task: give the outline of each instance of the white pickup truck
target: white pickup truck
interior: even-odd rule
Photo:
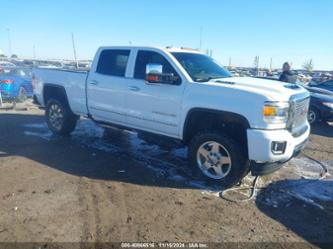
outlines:
[[[133,130],[180,141],[189,147],[189,163],[196,174],[209,182],[230,186],[238,182],[250,171],[255,175],[262,175],[274,172],[303,149],[308,141],[310,127],[307,121],[307,114],[309,103],[309,93],[303,88],[297,85],[263,79],[234,77],[210,57],[197,51],[182,48],[134,47],[100,47],[96,54],[89,72],[80,72],[55,69],[35,69],[33,79],[35,100],[46,109],[46,118],[48,126],[55,134],[68,135],[73,131],[80,116],[88,117],[100,125]]]

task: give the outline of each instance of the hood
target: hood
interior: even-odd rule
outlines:
[[[271,101],[289,101],[290,97],[297,94],[304,93],[306,90],[302,87],[298,85],[294,84],[287,83],[275,80],[264,79],[247,77],[232,77],[228,78],[215,79],[207,83],[207,84],[237,89],[244,91],[251,92],[262,95],[269,99]]]

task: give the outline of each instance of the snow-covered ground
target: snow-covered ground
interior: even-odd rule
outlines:
[[[121,131],[115,130],[111,138],[105,138],[104,133],[104,129],[96,125],[90,120],[83,119],[79,121],[76,129],[72,134],[71,139],[85,146],[110,153],[116,153],[122,155],[130,156],[134,160],[136,160],[143,164],[158,177],[164,177],[170,180],[184,183],[190,187],[199,188],[202,194],[215,196],[218,197],[221,190],[218,186],[209,186],[192,178],[190,171],[186,166],[187,148],[179,148],[169,151],[153,144],[150,144],[139,138],[136,133],[127,131]],[[258,184],[259,188],[271,188],[272,193],[269,197],[267,194],[263,200],[266,204],[276,207],[281,204],[288,205],[294,197],[323,209],[322,202],[333,202],[333,161],[328,161],[320,162],[304,157],[299,157],[292,160],[286,167],[280,170],[292,171],[293,177],[284,176],[280,179],[274,181],[259,179]],[[46,123],[32,123],[24,125],[24,134],[27,136],[35,136],[48,141],[62,139],[53,135],[48,129]],[[251,176],[247,176],[244,181],[243,186],[250,186],[254,178]],[[323,172],[323,165],[327,168],[330,174],[325,177],[325,179],[318,180]]]

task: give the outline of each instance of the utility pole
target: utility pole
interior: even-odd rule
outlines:
[[[259,76],[259,56],[257,56],[257,76]]]
[[[229,58],[229,68],[233,67],[232,66],[232,61],[230,56]]]
[[[254,66],[256,70],[256,76],[259,76],[259,56],[255,56],[254,65]]]
[[[202,40],[203,28],[201,25],[200,30],[200,35],[199,48],[200,52],[202,49]]]
[[[36,49],[34,44],[32,48],[33,50],[33,58],[36,59]]]
[[[8,43],[8,53],[9,53],[8,57],[11,57],[12,53],[12,48],[11,39],[10,30],[11,29],[7,28]]]
[[[274,71],[273,70],[273,62],[271,57],[270,62],[270,72]]]
[[[76,54],[76,50],[74,38],[74,34],[72,31],[71,36],[72,34],[72,39],[73,51],[74,59],[76,64],[76,68],[78,68],[78,63]]]

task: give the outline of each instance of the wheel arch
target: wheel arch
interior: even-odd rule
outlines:
[[[45,83],[43,89],[43,97],[44,105],[46,106],[48,101],[52,98],[56,99],[62,102],[68,107],[72,114],[73,114],[72,110],[69,103],[67,94],[65,88],[62,86],[57,85],[53,84]]]
[[[200,131],[205,130],[220,130],[226,132],[228,136],[233,138],[245,146],[247,153],[247,135],[246,130],[250,128],[250,124],[248,120],[243,116],[239,114],[231,112],[211,109],[203,108],[192,108],[187,114],[184,124],[183,129],[183,143],[188,144],[192,137]]]

